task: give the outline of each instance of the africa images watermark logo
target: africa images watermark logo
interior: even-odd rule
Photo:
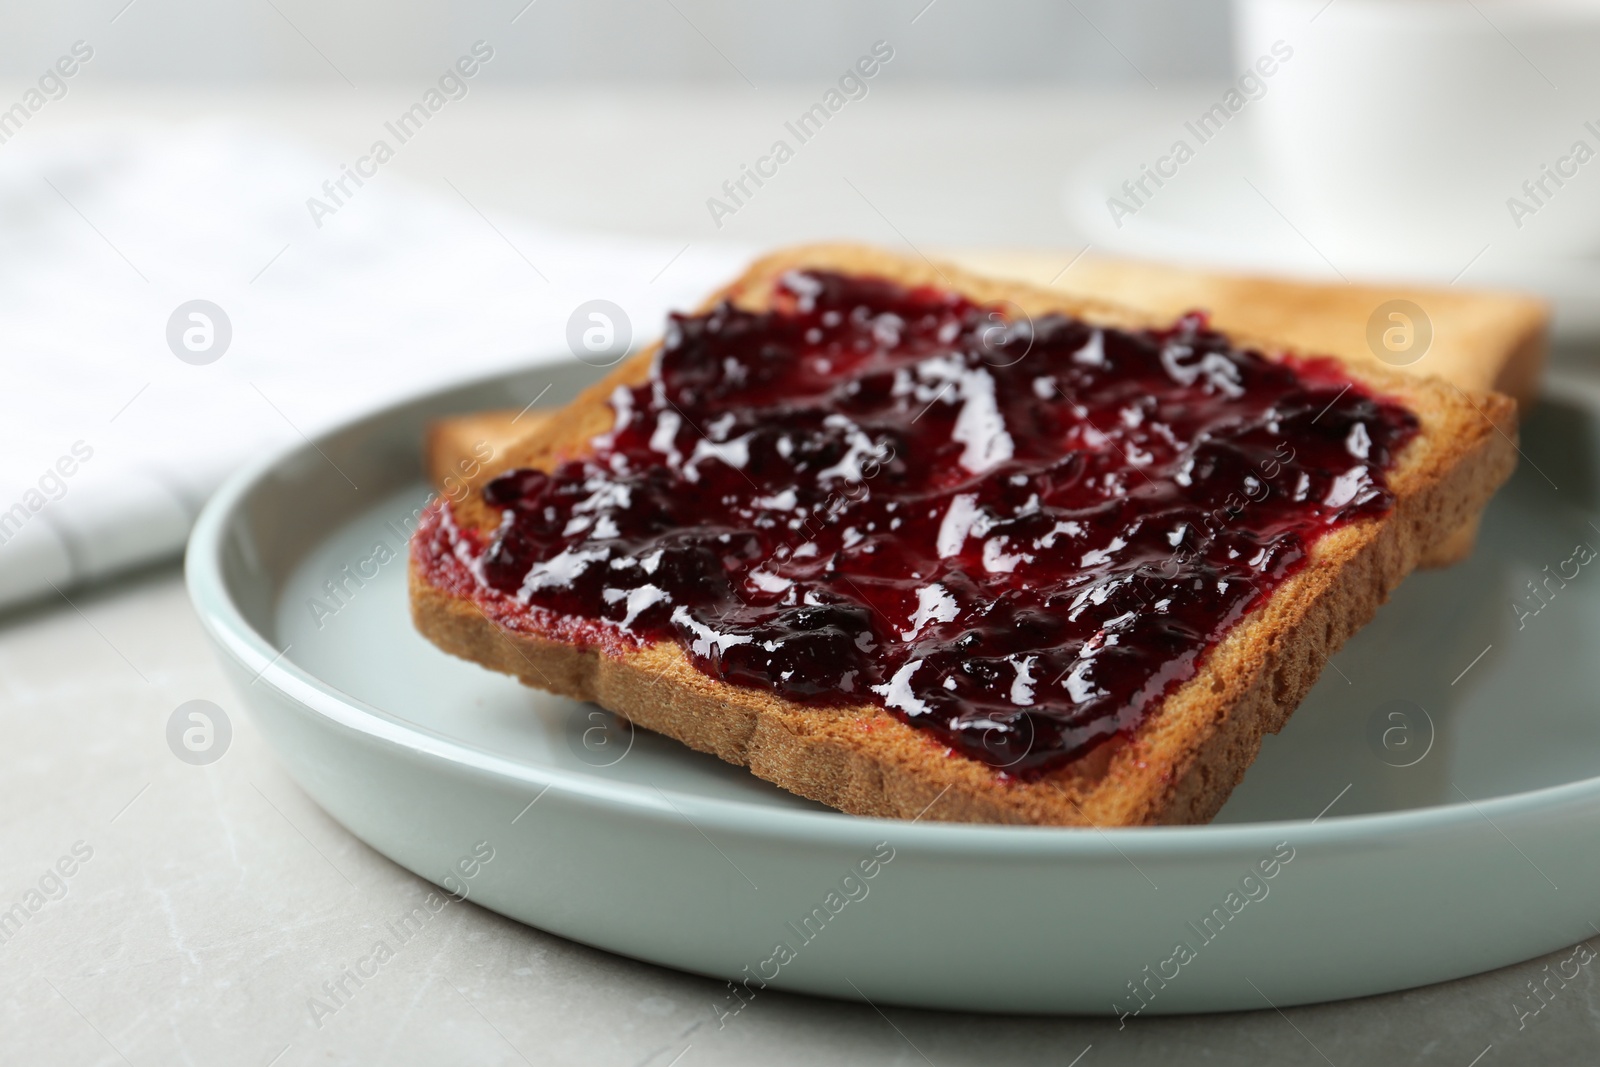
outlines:
[[[829,923],[853,903],[864,901],[870,893],[869,881],[877,876],[896,857],[896,851],[886,840],[873,845],[873,851],[847,870],[825,896],[796,922],[790,920],[784,924],[784,937],[775,942],[769,955],[754,964],[748,964],[741,969],[745,976],[740,982],[727,982],[729,993],[711,1009],[720,1030],[756,998],[757,993],[778,978],[783,968],[793,962],[804,948],[821,934]]]
[[[446,471],[440,472],[440,489],[397,519],[385,520],[384,526],[387,536],[375,538],[355,559],[343,563],[322,582],[317,592],[305,599],[306,608],[317,630],[322,630],[330,619],[340,614],[390,563],[407,558],[407,547],[425,512],[441,496],[457,505],[472,492],[479,476],[496,455],[496,449],[489,441],[481,439],[473,444],[470,454],[458,457]]]
[[[57,903],[66,897],[70,888],[70,881],[95,854],[93,846],[79,839],[21,895],[0,913],[0,946],[9,943],[32,921],[34,916],[49,905]]]
[[[1269,79],[1295,54],[1292,46],[1280,39],[1241,74],[1220,99],[1183,126],[1189,137],[1178,137],[1166,152],[1151,163],[1140,164],[1140,174],[1123,182],[1120,188],[1121,195],[1107,198],[1106,206],[1111,220],[1118,229],[1122,228],[1125,219],[1134,215],[1150,202],[1167,181],[1177,177],[1182,167],[1196,157],[1198,148],[1216,137],[1227,123],[1250,103],[1265,96],[1269,88]]]
[[[821,132],[824,125],[850,101],[864,99],[869,93],[869,82],[896,54],[888,41],[878,40],[872,45],[870,54],[862,56],[837,79],[837,86],[827,89],[820,100],[805,110],[792,121],[786,121],[783,126],[795,143],[781,137],[775,140],[767,153],[757,158],[753,165],[741,163],[739,175],[722,183],[722,197],[708,197],[705,204],[717,229],[722,228],[724,217],[736,214],[769,179],[776,177],[780,167],[795,157],[797,149]]]
[[[1253,903],[1264,901],[1270,893],[1270,881],[1278,876],[1296,856],[1296,851],[1288,841],[1276,844],[1272,853],[1260,858],[1227,893],[1220,904],[1216,904],[1196,923],[1192,921],[1186,922],[1186,933],[1175,942],[1171,955],[1154,964],[1145,966],[1140,975],[1124,983],[1132,1001],[1127,1007],[1116,1001],[1112,1001],[1112,1012],[1118,1016],[1120,1030],[1126,1027],[1126,1018],[1140,1015],[1167,985],[1181,976],[1182,969],[1194,961],[1205,947],[1215,940]]]
[[[1433,339],[1433,328],[1431,319],[1423,308],[1412,300],[1397,298],[1386,301],[1375,308],[1369,317],[1366,330],[1366,340],[1370,351],[1380,360],[1392,366],[1402,367],[1415,363],[1424,357],[1430,349]]]
[[[193,299],[179,305],[170,315],[166,327],[166,338],[169,349],[181,361],[194,366],[208,365],[220,359],[231,345],[232,327],[230,318],[217,303],[203,299]]]
[[[591,299],[577,306],[569,317],[566,329],[566,337],[569,348],[575,358],[586,365],[597,368],[607,368],[621,361],[631,349],[632,337],[631,321],[625,310],[613,301],[602,299]]]
[[[165,733],[168,747],[179,760],[193,766],[204,766],[216,762],[227,752],[232,740],[231,720],[220,706],[208,700],[196,699],[181,704],[169,716]]]
[[[0,506],[0,545],[5,545],[18,535],[34,516],[50,504],[63,498],[69,490],[69,479],[94,456],[94,448],[82,439],[70,445],[70,454],[60,455],[54,463],[45,468],[34,484],[23,492],[20,498],[8,507]]]
[[[312,1026],[320,1031],[328,1020],[348,1006],[367,983],[378,977],[383,968],[398,956],[400,950],[422,935],[431,926],[431,921],[451,904],[466,901],[470,895],[471,883],[497,855],[491,841],[481,839],[470,852],[460,857],[440,881],[445,893],[428,891],[423,898],[386,925],[367,951],[321,984],[317,992],[307,997],[306,1006]]]
[[[63,99],[69,92],[68,80],[80,72],[82,63],[87,63],[95,55],[93,47],[82,39],[71,44],[69,53],[61,56],[38,77],[35,87],[29,87],[13,105],[0,111],[0,144],[4,144],[21,131],[24,124],[50,102]]]
[[[395,157],[398,148],[420,132],[424,125],[449,102],[465,98],[469,91],[468,83],[494,56],[494,48],[480,39],[438,78],[436,86],[430,86],[420,98],[393,120],[384,122],[384,128],[395,144],[383,137],[374,140],[366,154],[358,158],[353,165],[343,163],[337,177],[324,181],[322,188],[323,197],[308,197],[306,206],[312,220],[319,230],[325,217],[337,213],[369,179],[376,176],[379,167]]]
[[[1567,183],[1579,176],[1580,168],[1596,156],[1596,150],[1584,138],[1577,138],[1565,154],[1557,157],[1554,164],[1542,163],[1539,172],[1522,183],[1519,194],[1507,198],[1506,205],[1511,221],[1516,229],[1522,229],[1527,218],[1537,215]],[[1600,143],[1600,127],[1593,121],[1585,121],[1582,128]]]

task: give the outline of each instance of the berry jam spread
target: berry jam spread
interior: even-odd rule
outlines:
[[[625,642],[676,641],[709,676],[813,704],[876,704],[956,752],[1021,779],[1035,778],[1136,727],[1237,621],[1303,565],[1316,539],[1344,523],[1385,513],[1393,505],[1384,472],[1419,427],[1412,413],[1353,384],[1333,360],[1274,361],[1234,347],[1197,313],[1155,332],[1100,329],[1061,315],[1012,320],[954,294],[867,278],[806,271],[785,276],[769,313],[720,306],[701,316],[675,315],[649,380],[614,392],[615,429],[592,442],[593,453],[546,472],[519,469],[492,480],[483,493],[504,519],[475,562],[481,582],[545,618],[576,619]]]

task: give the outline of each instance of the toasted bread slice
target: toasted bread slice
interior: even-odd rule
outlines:
[[[1297,351],[1336,355],[1359,365],[1384,366],[1372,350],[1367,330],[1374,311],[1389,301],[1402,298],[1418,305],[1430,319],[1433,340],[1421,358],[1397,369],[1403,373],[1440,378],[1472,393],[1496,391],[1513,397],[1524,412],[1534,402],[1548,347],[1548,307],[1541,300],[1520,294],[1423,287],[1332,284],[1248,276],[1116,258],[1010,250],[965,250],[949,254],[957,265],[998,278],[1012,278],[1073,295],[1105,300],[1167,321],[1195,308],[1206,310],[1215,326],[1225,332],[1272,338]],[[437,423],[425,449],[431,478],[440,487],[473,457],[470,450],[489,439],[497,450],[530,432],[529,415],[507,411],[472,415]],[[1421,559],[1419,567],[1450,567],[1471,555],[1479,519],[1475,516]]]
[[[740,765],[791,791],[855,814],[978,822],[1105,826],[1203,822],[1215,815],[1254,758],[1265,733],[1278,731],[1334,651],[1370,617],[1407,573],[1477,515],[1514,467],[1516,405],[1504,395],[1469,393],[1449,384],[1351,363],[1349,376],[1411,409],[1422,427],[1387,475],[1396,503],[1387,515],[1342,526],[1315,542],[1306,564],[1207,653],[1196,675],[1159,702],[1131,735],[1104,743],[1078,760],[1035,780],[1012,780],[979,761],[951,757],[948,749],[873,703],[829,708],[793,703],[766,691],[727,685],[694,667],[678,644],[661,641],[633,651],[612,652],[496,621],[495,596],[458,581],[436,584],[417,563],[429,540],[419,530],[411,566],[412,615],[421,633],[448,652],[515,676],[529,685],[600,704],[643,726]],[[1135,329],[1168,325],[1162,318],[1094,300],[979,277],[960,270],[869,248],[833,245],[789,249],[764,258],[705,305],[724,299],[751,310],[765,308],[782,274],[797,268],[814,268],[953,290],[980,304],[1005,304],[1030,316],[1059,311],[1099,326]],[[512,444],[482,475],[523,467],[549,469],[612,427],[611,391],[649,378],[655,347],[627,361],[534,433]],[[472,493],[438,519],[490,531],[500,516]],[[1285,346],[1236,335],[1233,340],[1276,356]]]

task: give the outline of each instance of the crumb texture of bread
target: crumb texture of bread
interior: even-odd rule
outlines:
[[[1018,781],[958,755],[874,704],[826,708],[793,703],[769,692],[728,685],[696,669],[676,643],[604,651],[499,622],[495,592],[459,597],[411,560],[412,617],[419,630],[441,649],[551,692],[600,704],[639,725],[736,764],[799,795],[857,815],[973,822],[1105,827],[1205,822],[1215,815],[1257,754],[1264,734],[1279,730],[1337,649],[1373,615],[1407,573],[1468,531],[1515,463],[1516,406],[1511,399],[1494,393],[1468,394],[1450,385],[1351,363],[1350,375],[1411,408],[1423,427],[1389,473],[1396,506],[1384,518],[1350,523],[1317,541],[1307,563],[1209,651],[1196,675],[1165,698],[1132,735],[1103,744],[1075,762],[1036,780]],[[762,309],[780,277],[793,268],[816,268],[949,289],[980,302],[1006,302],[1030,315],[1061,311],[1098,325],[1134,328],[1164,324],[1171,316],[969,274],[961,269],[854,245],[791,248],[765,257],[707,303],[726,298],[745,308]],[[531,434],[510,443],[476,480],[478,484],[497,470],[552,466],[583,451],[588,441],[611,428],[609,397],[618,384],[637,384],[650,374],[653,347],[630,359]],[[474,492],[455,505],[448,520],[483,532],[498,522]],[[1274,354],[1288,347],[1234,334],[1234,340]],[[436,502],[413,546],[440,520],[444,501]]]

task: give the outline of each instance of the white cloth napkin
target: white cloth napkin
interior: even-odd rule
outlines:
[[[748,258],[741,248],[579,235],[519,221],[469,198],[470,179],[425,190],[381,169],[316,224],[305,202],[340,174],[339,163],[239,125],[86,127],[16,139],[0,150],[0,608],[178,553],[200,504],[230,470],[247,458],[408,393],[531,360],[570,358],[566,324],[580,303],[605,298],[625,309],[637,343],[658,335],[668,309],[691,306]],[[180,359],[168,342],[169,318],[191,300],[208,300],[223,309],[232,337],[221,357],[200,365]],[[203,348],[206,323],[180,315],[180,333]]]

